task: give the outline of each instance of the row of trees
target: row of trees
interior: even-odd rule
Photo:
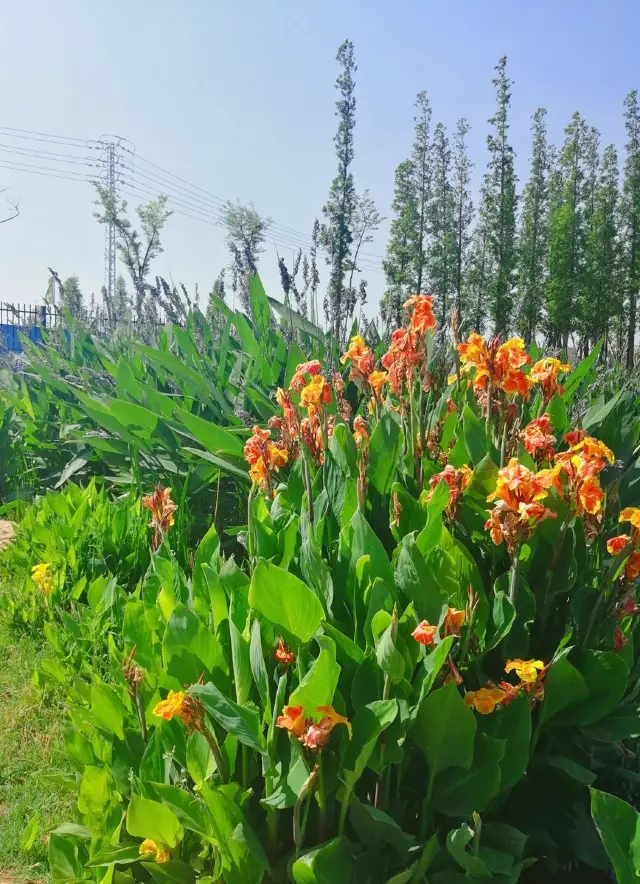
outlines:
[[[387,287],[381,308],[387,326],[401,320],[402,304],[409,292],[433,293],[440,321],[446,325],[455,306],[465,327],[501,334],[516,330],[529,342],[544,337],[550,345],[566,350],[572,340],[584,353],[602,336],[606,347],[633,366],[640,270],[640,110],[635,89],[625,99],[624,110],[627,141],[621,182],[617,149],[610,144],[601,149],[600,133],[576,112],[565,130],[563,146],[556,148],[548,142],[545,109],[537,109],[531,120],[532,147],[528,181],[518,194],[514,152],[509,140],[509,115],[512,85],[504,56],[495,68],[496,111],[489,121],[491,130],[487,138],[488,166],[483,178],[477,211],[473,205],[470,186],[472,165],[467,152],[468,122],[460,118],[451,142],[441,122],[431,128],[432,112],[426,93],[417,94],[414,141],[411,156],[396,167],[392,223],[385,264]]]
[[[496,106],[487,138],[488,161],[476,208],[472,198],[472,163],[467,149],[468,121],[460,118],[451,138],[442,123],[433,124],[430,101],[425,91],[417,94],[414,135],[410,156],[396,167],[390,235],[383,264],[387,286],[381,304],[382,333],[402,322],[404,301],[412,292],[433,293],[441,327],[446,327],[455,309],[463,328],[503,335],[516,330],[529,342],[542,338],[560,351],[572,344],[584,352],[603,336],[606,350],[633,366],[640,270],[640,110],[635,89],[625,99],[626,148],[621,181],[618,154],[613,144],[602,147],[599,133],[578,112],[573,115],[560,148],[548,143],[545,109],[534,112],[531,125],[532,145],[528,179],[519,192],[509,128],[512,83],[504,56],[495,67]],[[320,220],[314,222],[308,254],[298,251],[290,265],[277,256],[285,303],[319,325],[321,298],[328,327],[342,344],[346,340],[358,305],[367,303],[367,282],[360,264],[363,249],[384,220],[367,190],[357,192],[353,172],[356,115],[354,46],[348,39],[339,47],[336,112],[339,124],[334,138],[337,168]],[[187,292],[150,275],[152,262],[162,252],[161,233],[171,213],[163,196],[137,209],[138,228],[128,219],[126,203],[106,188],[98,187],[98,221],[115,225],[121,262],[129,273],[132,294],[119,276],[115,300],[102,295],[109,318],[129,313],[140,319],[157,320],[159,306],[172,319],[192,303]],[[212,293],[224,299],[231,293],[248,310],[248,278],[256,271],[272,221],[249,206],[227,203],[221,214],[231,261],[214,282]],[[76,314],[83,309],[77,281],[59,286],[65,306]],[[321,265],[327,265],[327,285],[321,294]]]

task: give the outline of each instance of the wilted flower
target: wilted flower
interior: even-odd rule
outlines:
[[[348,719],[336,712],[332,706],[318,706],[315,711],[322,716],[318,722],[314,722],[313,718],[305,716],[304,708],[300,706],[285,706],[282,715],[277,718],[276,726],[287,730],[309,749],[320,749],[326,744],[333,729],[337,724],[344,724],[347,728],[351,739],[351,725]]]
[[[353,436],[357,447],[360,448],[364,442],[366,445],[369,441],[368,426],[366,420],[359,415],[357,415],[354,420],[353,427]]]
[[[461,628],[465,620],[466,614],[465,610],[459,610],[449,607],[446,614],[442,625],[443,631],[445,637],[450,635],[459,636],[460,634]]]

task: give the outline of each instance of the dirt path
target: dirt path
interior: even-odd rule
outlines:
[[[7,547],[12,540],[15,534],[13,525],[11,522],[4,520],[0,520],[0,551]],[[3,873],[0,872],[0,884],[7,884],[2,877]]]

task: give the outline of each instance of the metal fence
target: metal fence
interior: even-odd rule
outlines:
[[[43,329],[64,328],[67,324],[65,313],[53,305],[19,306],[0,302],[0,351],[5,350],[17,353],[22,352],[20,332],[36,343],[43,341]],[[98,309],[93,311],[87,311],[82,317],[82,325],[97,335],[105,335],[120,327],[137,327],[138,321],[129,317],[116,318],[110,317],[105,310]],[[165,315],[159,315],[157,322],[158,327],[165,325],[166,319]]]

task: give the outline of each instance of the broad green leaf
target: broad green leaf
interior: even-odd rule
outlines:
[[[471,880],[491,879],[493,876],[482,860],[467,849],[474,837],[474,831],[464,822],[460,828],[450,831],[447,836],[446,843],[447,850]]]
[[[197,441],[213,454],[225,453],[243,456],[243,444],[239,438],[226,430],[183,409],[176,409],[176,416],[187,428]]]
[[[628,669],[624,659],[616,653],[576,649],[571,655],[571,661],[582,678],[587,690],[587,697],[576,696],[572,702],[556,716],[555,723],[561,725],[574,725],[585,726],[595,724],[615,709],[624,696],[627,687]],[[546,684],[545,693],[548,689]]]
[[[397,421],[390,412],[385,412],[376,425],[371,436],[369,450],[368,479],[380,494],[389,494],[397,469],[398,458],[403,442],[403,433]]]
[[[211,776],[215,770],[215,762],[209,745],[204,735],[197,731],[195,731],[188,736],[186,754],[187,768],[195,784],[199,785]]]
[[[443,607],[448,601],[447,593],[437,582],[432,569],[426,562],[419,550],[418,543],[411,533],[403,538],[395,563],[395,583],[413,604],[418,620],[426,619],[431,625],[439,622]],[[377,576],[382,576],[374,568],[373,573]]]
[[[195,553],[195,565],[201,565],[205,564],[213,567],[215,562],[218,557],[220,545],[220,541],[214,524],[212,524],[205,535],[199,543]]]
[[[218,690],[212,682],[204,685],[197,684],[191,685],[190,692],[198,697],[206,711],[221,728],[233,736],[240,742],[262,753],[266,752],[265,743],[258,712],[249,706],[242,707],[235,703]]]
[[[515,620],[516,612],[507,594],[503,590],[494,589],[494,600],[492,613],[493,629],[488,639],[484,650],[486,652],[498,646],[505,638],[509,633]]]
[[[561,656],[552,663],[545,679],[545,698],[540,711],[540,724],[545,723],[562,710],[574,703],[584,700],[588,695],[588,689],[583,678],[576,668],[571,664],[567,658],[570,648],[565,648]]]
[[[155,413],[139,405],[121,400],[115,399],[108,402],[111,410],[115,417],[130,430],[141,429],[150,433],[154,431],[157,425],[158,417]]]
[[[258,274],[255,273],[250,276],[249,283],[249,292],[251,311],[251,317],[254,325],[260,335],[262,340],[267,340],[271,325],[271,311],[265,290]]]
[[[259,884],[270,867],[259,841],[247,822],[241,809],[234,801],[234,786],[215,788],[203,783],[202,794],[213,819],[214,830],[220,847],[222,866],[222,878],[226,884]]]
[[[265,561],[260,560],[254,571],[249,592],[249,604],[274,625],[302,642],[309,641],[325,616],[321,603],[311,589],[293,574]]]
[[[76,838],[62,835],[52,834],[49,839],[48,857],[49,861],[49,868],[52,879],[60,884],[67,884],[83,880],[85,876],[84,867],[88,857],[86,849],[81,842]]]
[[[130,835],[144,839],[151,839],[159,843],[165,844],[172,848],[183,838],[183,829],[174,813],[167,807],[161,803],[144,798],[133,793],[127,813],[127,830]]]
[[[351,884],[354,872],[354,858],[345,838],[337,838],[307,852],[293,863],[292,872],[295,884]]]
[[[415,840],[413,836],[403,831],[395,820],[386,813],[370,804],[364,803],[354,797],[350,806],[350,821],[361,843],[365,849],[379,850],[381,846],[388,844],[401,854],[406,854],[409,848]]]
[[[426,696],[432,688],[435,681],[445,663],[451,648],[455,640],[455,636],[447,636],[438,644],[432,652],[426,654],[424,661],[426,674],[421,687],[421,697]]]
[[[219,681],[225,681],[228,669],[220,643],[196,616],[180,601],[173,609],[163,637],[163,656],[164,664],[168,672],[184,684],[196,683],[204,671]]]
[[[435,779],[440,772],[452,767],[470,769],[473,759],[473,751],[476,728],[476,721],[473,713],[463,700],[454,681],[431,693],[421,701],[417,716],[410,733],[412,739],[425,755],[429,766],[431,779]]]
[[[586,377],[593,367],[601,349],[603,341],[601,339],[591,351],[573,370],[563,385],[564,389],[563,395],[567,403],[571,403],[573,397]]]
[[[584,786],[592,785],[597,775],[572,759],[565,756],[554,755],[548,757],[547,762],[551,767],[563,771],[569,776]]]
[[[347,747],[343,772],[344,792],[343,803],[348,805],[351,793],[366,767],[382,732],[388,728],[396,718],[398,707],[396,700],[380,700],[368,704],[357,711],[353,721],[353,735]]]
[[[483,812],[500,790],[500,763],[505,756],[505,740],[495,739],[480,733],[476,736],[473,754],[473,760],[470,768],[455,768],[440,773],[436,779],[433,794],[434,806],[440,811],[450,816],[458,817],[471,815],[474,811]]]
[[[103,813],[105,807],[111,800],[113,792],[113,783],[111,775],[107,769],[87,765],[83,772],[78,795],[78,808],[81,813],[91,814],[97,817]]]
[[[160,864],[153,862],[142,863],[155,883],[157,884],[195,884],[196,876],[195,870],[187,863],[174,860],[169,860],[168,862]]]
[[[462,413],[463,423],[463,428],[465,444],[473,464],[477,465],[481,463],[488,453],[488,446],[484,427],[478,418],[467,404],[465,405]]]
[[[195,832],[209,838],[213,833],[211,819],[206,805],[192,794],[176,786],[163,783],[146,784],[146,789],[159,801],[171,810],[184,828]]]
[[[136,600],[129,600],[124,608],[123,637],[126,652],[129,653],[135,647],[135,660],[143,667],[153,669],[157,661],[154,645],[154,639],[153,632],[146,618],[144,602]]]
[[[403,655],[397,650],[395,642],[392,635],[393,627],[391,623],[384,631],[376,645],[376,657],[378,664],[387,677],[388,676],[393,683],[397,682],[404,678],[405,670],[405,661]]]
[[[328,649],[322,649],[318,657],[314,662],[298,686],[290,696],[288,703],[290,705],[303,707],[307,715],[312,716],[316,715],[317,707],[331,705],[339,679],[341,668],[337,663],[335,657]]]
[[[611,713],[596,724],[583,728],[583,732],[591,739],[598,741],[615,743],[621,740],[640,737],[640,708],[622,705],[614,709]]]
[[[601,791],[591,789],[591,813],[602,842],[613,866],[618,884],[637,884],[640,867],[640,815],[631,805],[619,798]]]
[[[489,715],[478,717],[478,725],[481,732],[496,739],[506,741],[505,754],[499,762],[501,776],[500,787],[501,791],[511,788],[523,777],[529,764],[530,756],[531,726],[531,712],[528,697],[520,696],[508,705]]]
[[[37,810],[30,819],[21,836],[20,841],[20,849],[26,852],[31,850],[38,836],[40,823],[40,812]]]
[[[236,702],[241,706],[246,704],[249,699],[251,691],[252,679],[249,642],[244,638],[231,617],[228,622],[230,635]]]
[[[254,619],[251,629],[250,652],[250,664],[252,675],[258,691],[263,708],[263,716],[268,723],[271,713],[270,702],[269,680],[263,653],[260,624],[259,620]]]
[[[565,399],[556,392],[551,399],[545,411],[549,414],[554,431],[556,435],[560,435],[564,433],[567,425],[568,420]]]
[[[123,723],[127,712],[126,708],[117,692],[109,686],[104,684],[95,684],[91,690],[91,716],[96,725],[100,728],[114,734],[120,739],[124,739]]]
[[[127,865],[139,861],[144,858],[140,854],[140,842],[128,842],[115,845],[110,844],[92,854],[91,860],[86,864],[90,868],[94,868],[102,866],[119,865]]]

